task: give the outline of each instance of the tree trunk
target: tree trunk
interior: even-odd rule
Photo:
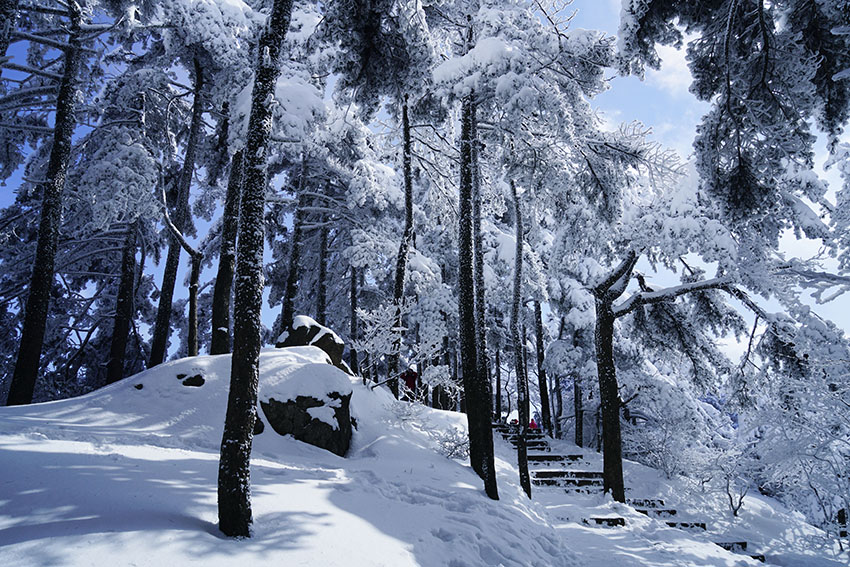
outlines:
[[[511,180],[512,195],[514,199],[516,238],[514,285],[510,328],[514,350],[515,369],[517,382],[518,408],[519,412],[518,463],[520,483],[527,496],[531,499],[531,487],[527,455],[527,440],[529,421],[528,381],[525,373],[524,352],[524,338],[520,332],[520,311],[521,305],[523,237],[522,218],[515,183]]]
[[[397,309],[393,325],[396,330],[402,328],[401,305],[403,299],[406,268],[409,250],[414,235],[413,222],[413,196],[412,173],[412,148],[407,96],[405,96],[402,108],[403,160],[403,173],[405,193],[405,220],[404,229],[397,256],[394,285],[393,302]],[[392,350],[388,357],[388,378],[392,378],[388,384],[395,397],[399,397],[399,386],[397,377],[401,345],[401,339],[400,334],[393,344]]]
[[[321,325],[326,326],[326,308],[327,286],[327,249],[328,231],[326,226],[322,223],[319,236],[318,273],[318,281],[316,299],[316,321]]]
[[[495,409],[494,413],[498,422],[501,422],[502,417],[501,376],[500,349],[497,344],[495,351]]]
[[[190,215],[189,202],[191,185],[202,124],[203,104],[202,90],[203,86],[203,75],[200,62],[194,59],[194,95],[192,115],[183,164],[177,184],[177,200],[173,224],[180,233],[185,234]],[[153,367],[163,362],[167,352],[168,339],[171,329],[171,320],[173,296],[178,273],[181,244],[176,236],[171,235],[160,291],[160,297],[152,340],[148,368]]]
[[[191,265],[189,292],[188,336],[187,355],[190,357],[197,356],[199,351],[198,334],[198,300],[199,280],[203,256],[199,253],[190,255]]]
[[[461,359],[470,443],[470,459],[472,468],[484,480],[486,494],[493,499],[498,499],[498,492],[496,483],[491,419],[492,411],[488,377],[479,373],[474,305],[475,300],[472,219],[473,183],[473,155],[475,111],[470,95],[463,103],[461,133],[459,248],[459,330]]]
[[[351,308],[350,315],[350,341],[356,341],[358,336],[358,329],[357,306],[358,293],[357,270],[353,265],[350,270],[351,271],[350,282],[350,304]],[[349,364],[352,371],[355,375],[359,374],[359,369],[358,354],[352,343],[349,350]],[[365,375],[364,377],[364,385],[365,383]]]
[[[275,85],[280,74],[282,44],[289,27],[293,0],[275,0],[271,13],[260,35],[245,154],[245,178],[240,209],[234,318],[234,345],[231,370],[231,381],[221,451],[218,480],[218,504],[219,528],[226,535],[233,537],[249,537],[252,520],[250,497],[250,458],[256,413],[262,321],[261,316],[263,285],[264,213],[267,164],[267,147],[271,132],[273,107],[268,102],[273,96]]]
[[[544,430],[550,437],[553,436],[548,385],[544,368],[544,343],[542,317],[541,306],[539,301],[534,301],[535,319],[536,349],[538,377],[538,385],[540,394],[542,421],[542,426]]]
[[[81,67],[79,37],[81,18],[76,4],[72,3],[70,8],[72,12],[71,29],[68,48],[65,55],[65,66],[57,97],[53,140],[46,173],[46,182],[39,186],[42,196],[42,205],[35,258],[24,313],[24,321],[19,348],[6,405],[19,405],[31,403],[35,386],[46,328],[51,291],[54,282],[56,253],[61,222],[62,198],[71,151],[72,137],[76,123],[75,110],[77,95],[77,76]]]
[[[293,229],[290,252],[289,267],[284,295],[282,302],[282,311],[280,325],[280,333],[290,329],[294,316],[294,300],[297,289],[300,273],[300,256],[303,234],[303,226],[304,190],[306,186],[307,166],[307,159],[305,154],[302,160],[296,209],[293,218]]]
[[[488,388],[490,390],[489,367],[486,339],[486,311],[485,286],[483,272],[483,239],[481,229],[481,198],[480,185],[479,144],[477,126],[477,120],[472,120],[472,154],[473,194],[472,198],[473,212],[474,269],[475,295],[476,347],[478,358],[478,371],[481,376],[486,376]],[[489,395],[492,400],[492,390]],[[473,114],[476,109],[472,108]]]
[[[562,386],[560,374],[554,378],[553,391],[555,399],[554,404],[557,408],[553,410],[553,418],[552,422],[554,438],[558,439],[562,438],[561,421],[563,414],[563,401],[561,388]]]
[[[619,412],[619,397],[613,357],[613,338],[615,317],[612,312],[610,303],[598,298],[596,302],[596,328],[595,333],[597,368],[600,394],[602,425],[603,451],[603,476],[604,490],[611,493],[615,501],[625,502],[622,460],[622,452]]]
[[[575,426],[575,444],[580,447],[583,447],[584,431],[583,433],[584,417],[582,392],[580,375],[575,374],[573,382],[574,390],[574,404]]]
[[[231,349],[230,316],[233,279],[236,257],[236,242],[238,231],[239,210],[242,186],[243,164],[243,151],[241,150],[234,155],[231,165],[223,214],[221,241],[218,269],[213,292],[212,315],[212,332],[210,354],[222,354],[229,353]]]
[[[128,229],[122,254],[121,273],[117,296],[116,309],[110,347],[110,356],[107,366],[106,384],[110,384],[124,378],[124,363],[131,324],[133,319],[136,263],[136,232],[137,228],[134,222]]]
[[[11,35],[14,30],[17,18],[19,0],[0,0],[0,28],[0,61],[4,58],[8,49],[11,39]]]

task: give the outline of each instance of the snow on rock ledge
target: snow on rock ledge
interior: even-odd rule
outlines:
[[[259,403],[270,426],[280,435],[292,435],[299,440],[343,456],[348,450],[352,436],[350,405],[352,389],[348,376],[330,364],[327,354],[315,346],[291,347],[293,354],[304,355],[302,359],[309,358],[313,361],[300,364],[294,363],[282,366],[260,377]]]
[[[300,315],[294,318],[291,327],[281,333],[276,342],[276,347],[281,348],[297,346],[313,345],[323,350],[330,358],[333,365],[347,373],[352,374],[349,368],[342,359],[344,348],[344,342],[334,331],[327,327],[321,325],[308,316]]]

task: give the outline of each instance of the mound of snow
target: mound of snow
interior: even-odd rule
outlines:
[[[499,464],[501,501],[491,501],[484,495],[482,484],[467,463],[447,458],[437,452],[439,435],[466,430],[465,416],[398,402],[382,389],[372,391],[350,376],[351,408],[357,427],[346,459],[286,437],[264,434],[255,437],[252,461],[254,537],[240,542],[223,538],[217,529],[216,485],[220,442],[226,405],[230,356],[224,355],[172,361],[78,399],[0,409],[0,566],[70,566],[111,564],[159,567],[165,565],[217,567],[234,565],[408,566],[576,565],[574,555],[565,547],[540,506],[523,498],[511,465]],[[285,378],[315,365],[324,369],[326,355],[314,347],[265,350],[261,355],[261,391],[285,388]],[[202,374],[203,387],[186,388],[176,376]]]

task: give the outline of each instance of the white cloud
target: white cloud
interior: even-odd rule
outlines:
[[[657,50],[662,60],[661,70],[648,70],[646,77],[647,83],[666,92],[675,97],[690,96],[688,89],[692,81],[692,77],[687,65],[684,48],[681,50],[671,46],[660,46]]]

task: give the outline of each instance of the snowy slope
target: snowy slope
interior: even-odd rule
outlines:
[[[497,464],[501,501],[489,501],[467,463],[450,459],[437,452],[437,438],[453,430],[465,430],[465,416],[397,402],[382,390],[371,391],[353,379],[352,413],[358,422],[348,459],[275,434],[270,428],[255,438],[252,471],[255,537],[238,542],[221,537],[216,527],[216,482],[218,451],[226,402],[229,355],[188,359],[168,363],[81,398],[30,406],[0,409],[0,566],[169,565],[240,566],[266,565],[357,566],[426,566],[715,565],[752,564],[707,542],[707,538],[664,527],[642,516],[620,529],[592,528],[570,521],[600,510],[629,512],[601,496],[569,497],[561,493],[535,491],[535,501],[526,500],[518,487],[514,456],[505,441],[497,440]],[[746,526],[764,528],[765,537],[795,540],[780,559],[801,559],[784,565],[843,565],[820,551],[799,543],[817,532],[770,502],[759,500]],[[260,381],[279,384],[288,376],[310,371],[312,365],[324,364],[325,356],[315,347],[263,351]],[[674,490],[649,471],[630,472],[648,490]],[[184,387],[176,375],[203,375],[203,387]]]

